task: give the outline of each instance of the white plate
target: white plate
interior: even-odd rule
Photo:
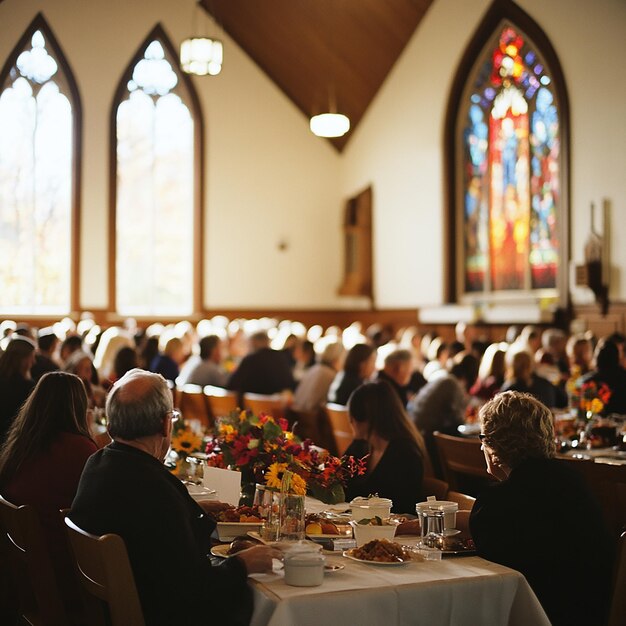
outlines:
[[[345,569],[345,566],[340,564],[325,564],[324,567],[324,572],[327,574],[335,573],[336,572]]]
[[[239,536],[245,535],[251,531],[258,531],[264,523],[260,522],[256,523],[248,522],[218,522],[217,525],[218,536],[220,541],[225,542],[229,542]]]
[[[233,555],[227,554],[230,548],[230,544],[224,544],[222,545],[216,545],[212,547],[210,552],[213,556],[221,558],[229,558]]]
[[[370,565],[383,566],[399,566],[407,564],[412,559],[408,558],[402,561],[387,562],[375,561],[371,561],[357,558],[351,554],[353,549],[343,551],[343,556],[354,561]]]

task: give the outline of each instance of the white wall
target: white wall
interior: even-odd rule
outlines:
[[[415,307],[443,302],[443,122],[454,69],[491,0],[435,0],[341,156],[326,142],[310,135],[307,120],[231,40],[225,38],[225,66],[219,77],[194,78],[204,114],[206,136],[205,189],[205,305],[210,308],[335,308],[357,304],[335,296],[342,272],[341,212],[343,201],[372,183],[374,192],[375,264],[376,303],[380,308]],[[109,123],[113,93],[129,59],[154,25],[160,21],[176,45],[190,32],[193,0],[112,0],[105,2],[71,0],[6,0],[0,2],[0,60],[4,60],[37,12],[43,11],[72,67],[80,89],[84,113],[80,299],[83,308],[107,306],[107,246]],[[626,299],[626,247],[617,244],[626,239],[626,128],[623,116],[626,86],[619,73],[626,54],[626,3],[622,0],[519,0],[519,4],[536,20],[550,38],[563,66],[571,107],[571,201],[573,261],[580,262],[589,224],[589,204],[607,198],[612,202],[613,299]],[[277,251],[278,239],[287,240],[287,252]],[[576,298],[589,297],[585,291],[576,291]]]
[[[443,299],[444,186],[443,173],[443,128],[451,82],[460,57],[489,6],[490,0],[435,0],[350,142],[342,162],[342,196],[350,196],[369,182],[373,183],[377,303],[383,308],[440,304]],[[570,98],[572,259],[580,264],[585,238],[589,230],[589,203],[608,198],[612,204],[612,259],[614,267],[611,295],[616,299],[626,298],[626,247],[618,245],[626,239],[626,126],[624,119],[625,83],[619,77],[621,63],[626,54],[626,4],[621,0],[549,0],[519,0],[518,4],[537,21],[552,42],[562,66]],[[589,299],[589,290],[575,290],[574,296],[580,301]]]
[[[225,36],[225,61],[222,75],[193,79],[199,94],[205,122],[205,306],[210,307],[294,307],[331,308],[338,305],[336,291],[341,279],[341,205],[338,192],[339,155],[327,142],[311,135],[306,118],[229,38]],[[131,57],[157,22],[161,23],[176,47],[190,32],[194,2],[190,0],[108,0],[104,2],[71,0],[6,0],[0,3],[0,61],[5,59],[37,12],[42,11],[70,63],[80,90],[83,108],[83,161],[80,304],[84,308],[103,308],[107,306],[107,248],[109,133],[110,112],[114,91]],[[286,252],[278,252],[276,243],[283,238],[290,244]]]

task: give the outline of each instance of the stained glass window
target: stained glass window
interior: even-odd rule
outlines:
[[[116,105],[116,281],[116,308],[120,313],[138,315],[189,315],[193,308],[194,153],[194,120],[189,104],[189,94],[177,71],[177,64],[162,40],[154,38],[147,42],[126,80],[120,101]]]
[[[73,190],[76,183],[73,170],[73,146],[75,102],[69,84],[71,78],[64,70],[65,64],[60,62],[60,53],[42,19],[37,18],[5,66],[9,71],[0,78],[0,262],[1,308],[3,313],[24,314],[56,314],[69,312],[71,307],[72,217]]]
[[[484,50],[467,82],[457,133],[461,143],[462,191],[460,198],[463,218],[461,294],[474,294],[547,290],[556,290],[559,265],[559,243],[557,233],[557,218],[559,207],[560,134],[558,110],[550,72],[538,51],[522,32],[506,23],[498,29],[496,36]]]

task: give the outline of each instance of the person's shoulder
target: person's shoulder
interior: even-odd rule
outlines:
[[[77,433],[63,432],[59,434],[58,440],[60,444],[66,447],[71,448],[77,451],[86,452],[92,454],[98,450],[97,446],[91,439],[84,435]]]

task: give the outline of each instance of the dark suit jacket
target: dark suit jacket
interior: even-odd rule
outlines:
[[[580,476],[574,471],[551,459],[534,459],[525,461],[513,470],[506,481],[489,486],[480,493],[474,505],[470,519],[470,530],[480,556],[520,571],[530,584],[554,626],[594,626],[603,624],[606,617],[611,587],[612,547],[598,506]]]
[[[263,348],[246,356],[231,376],[227,384],[228,389],[236,391],[240,394],[248,392],[268,395],[280,392],[286,389],[295,389],[295,383],[288,360],[283,352],[267,348]]]
[[[91,456],[85,467],[69,517],[80,527],[93,534],[113,533],[120,535],[125,541],[147,625],[202,624],[244,624],[249,622],[252,609],[251,592],[247,585],[245,566],[238,558],[228,559],[223,565],[212,567],[208,558],[209,538],[214,526],[188,493],[184,485],[153,457],[132,447],[115,442]]]
[[[390,441],[382,457],[372,472],[368,472],[365,476],[352,478],[348,482],[345,499],[349,501],[358,496],[366,497],[371,494],[377,494],[381,497],[390,498],[393,503],[392,512],[397,513],[408,513],[415,514],[415,503],[423,501],[423,460],[417,445],[402,439]],[[358,458],[365,456],[369,452],[367,444],[364,440],[354,440],[344,454]]]
[[[6,379],[0,379],[0,445],[3,443],[12,424],[19,410],[30,394],[35,385],[34,381],[18,377]]]

